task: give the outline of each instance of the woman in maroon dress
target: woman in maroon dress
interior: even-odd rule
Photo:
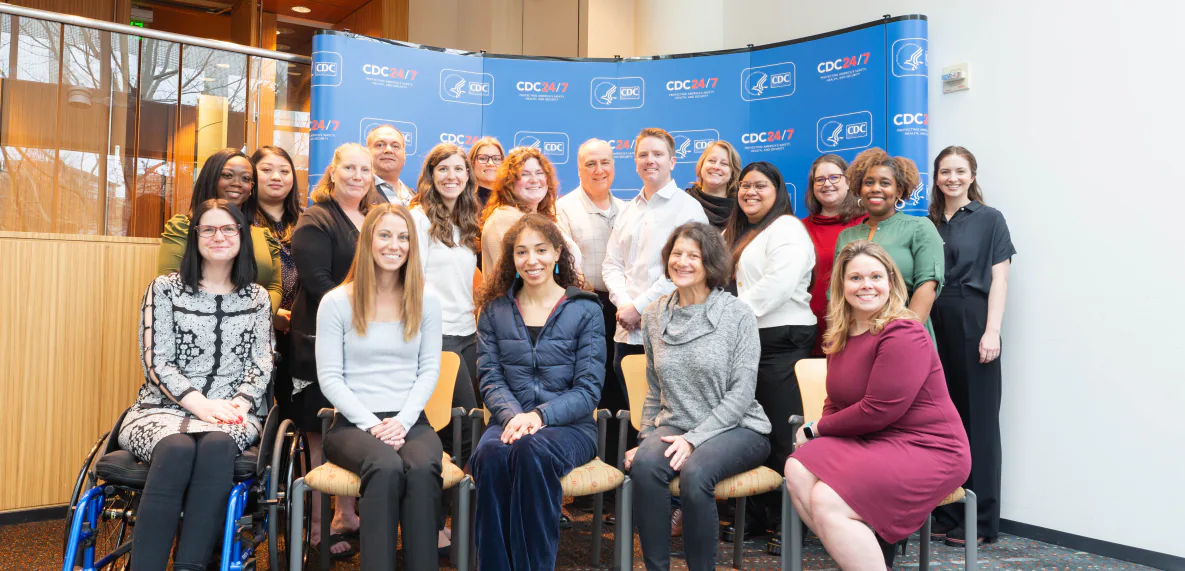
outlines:
[[[785,475],[794,506],[841,568],[850,571],[883,569],[886,561],[877,537],[892,545],[919,529],[932,510],[967,479],[971,460],[966,432],[949,396],[941,363],[924,327],[907,307],[905,283],[893,261],[879,245],[860,239],[845,246],[836,258],[830,289],[829,323],[823,344],[828,357],[826,402],[821,420],[803,426],[796,441],[804,442],[787,462]]]

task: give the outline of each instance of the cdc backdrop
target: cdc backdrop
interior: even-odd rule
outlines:
[[[819,154],[837,153],[850,161],[860,151],[875,145],[917,161],[923,180],[905,210],[921,214],[928,206],[927,21],[922,15],[886,19],[799,40],[729,51],[610,60],[503,56],[435,48],[332,31],[321,31],[314,39],[311,115],[310,184],[315,184],[331,160],[334,149],[345,142],[363,142],[370,130],[385,123],[399,128],[407,138],[408,161],[402,179],[413,187],[424,158],[433,146],[443,141],[469,148],[480,136],[496,136],[506,147],[537,146],[557,166],[562,193],[579,185],[575,152],[582,141],[595,137],[609,141],[617,159],[631,160],[635,135],[644,127],[661,126],[674,136],[677,162],[673,175],[680,187],[694,181],[694,165],[704,147],[721,138],[735,145],[745,163],[762,160],[776,164],[785,175],[797,214],[805,215],[806,172]],[[629,200],[641,187],[629,164],[619,166],[613,193]]]

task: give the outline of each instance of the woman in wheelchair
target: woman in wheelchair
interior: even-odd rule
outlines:
[[[437,521],[442,492],[442,443],[422,412],[434,390],[439,375],[442,340],[440,303],[425,292],[417,236],[411,213],[398,203],[373,206],[366,216],[360,232],[356,254],[344,283],[323,296],[317,315],[316,355],[317,373],[323,395],[337,410],[324,442],[325,457],[331,462],[360,476],[361,483],[359,500],[361,569],[387,571],[396,567],[397,532],[402,523],[405,566],[416,571],[437,569]]]
[[[537,571],[554,569],[559,541],[563,474],[592,460],[596,452],[597,429],[592,414],[601,394],[605,368],[604,322],[597,295],[582,290],[574,258],[560,229],[544,215],[533,213],[523,217],[509,229],[502,242],[498,266],[485,268],[492,274],[483,297],[478,325],[480,388],[492,419],[470,462],[477,486],[476,543],[481,570]]]
[[[249,223],[237,207],[223,199],[210,199],[196,205],[179,271],[155,278],[143,299],[140,341],[145,381],[117,436],[119,445],[150,465],[133,536],[131,570],[165,570],[183,508],[185,516],[172,567],[178,570],[204,570],[221,533],[227,499],[233,485],[233,463],[238,454],[258,441],[267,407],[264,397],[273,367],[271,313],[268,291],[253,282],[257,274]]]

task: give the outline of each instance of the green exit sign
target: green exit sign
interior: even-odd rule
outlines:
[[[144,21],[132,20],[130,23],[130,25],[143,28],[144,26]]]

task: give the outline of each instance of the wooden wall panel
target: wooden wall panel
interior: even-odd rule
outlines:
[[[108,430],[120,412],[131,404],[142,381],[137,348],[138,309],[144,289],[154,276],[158,240],[0,232],[0,301],[0,409],[10,412],[0,416],[0,493],[0,511],[65,503],[84,455],[102,432]]]

